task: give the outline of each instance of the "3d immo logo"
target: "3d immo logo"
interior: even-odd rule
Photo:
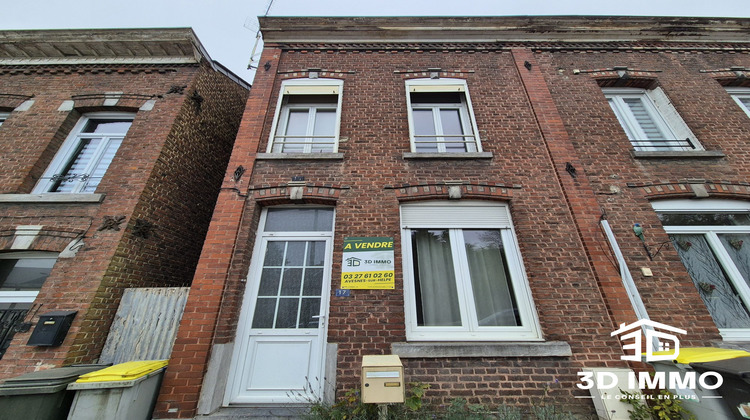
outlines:
[[[630,371],[627,376],[627,384],[618,384],[618,375],[612,372],[598,370],[594,372],[577,372],[581,382],[576,386],[581,389],[590,389],[595,386],[599,389],[615,389],[619,388],[638,389],[667,389],[686,391],[690,394],[696,389],[697,385],[704,389],[714,390],[720,387],[723,382],[722,376],[716,372],[705,372],[699,375],[693,370],[681,371],[662,371],[658,370],[654,373]],[[642,355],[645,344],[645,362],[671,361],[676,359],[679,354],[680,346],[678,337],[670,332],[681,334],[687,334],[686,330],[649,320],[640,320],[630,324],[621,324],[619,329],[612,332],[610,336],[620,336],[620,340],[626,343],[622,346],[626,352],[632,349],[632,353],[621,356],[621,360],[632,361],[643,361]],[[656,352],[665,354],[654,354]]]
[[[630,324],[621,324],[619,329],[609,335],[614,336],[621,335],[620,340],[625,341],[633,339],[632,343],[623,345],[624,350],[633,350],[633,354],[621,356],[621,360],[636,361],[642,361],[641,353],[642,345],[642,338],[641,329],[643,326],[652,327],[645,329],[646,357],[645,362],[668,360],[673,360],[677,358],[679,354],[679,341],[676,335],[654,330],[653,328],[657,328],[682,334],[686,334],[688,331],[650,320],[640,320]],[[666,354],[654,355],[655,350],[661,352],[671,352]],[[651,345],[651,343],[656,343],[656,345]]]

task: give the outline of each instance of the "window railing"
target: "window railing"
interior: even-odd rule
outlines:
[[[413,142],[417,151],[427,148],[437,148],[441,145],[454,148],[457,146],[462,147],[466,150],[471,151],[476,143],[476,136],[473,134],[433,134],[421,135],[415,134],[413,137]]]
[[[329,135],[293,135],[283,136],[279,135],[274,137],[274,146],[282,149],[282,150],[293,147],[296,149],[300,148],[303,149],[307,146],[309,146],[316,151],[320,152],[328,150],[333,151],[336,145],[336,137]],[[325,150],[318,150],[320,149],[327,149]]]
[[[19,324],[21,324],[29,309],[0,309],[0,360],[10,345],[10,344]]]
[[[661,139],[635,140],[631,140],[631,143],[636,151],[691,151],[697,149],[694,143],[688,138],[684,139]]]

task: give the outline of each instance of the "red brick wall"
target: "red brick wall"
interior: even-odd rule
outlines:
[[[545,339],[568,341],[573,349],[573,357],[474,359],[405,359],[407,378],[432,384],[427,396],[437,403],[464,396],[473,402],[528,404],[557,379],[563,384],[553,397],[572,407],[577,372],[584,366],[621,365],[619,343],[608,335],[614,326],[603,300],[575,222],[530,103],[511,53],[398,52],[388,53],[350,51],[333,54],[289,52],[282,54],[275,80],[265,75],[254,83],[254,92],[272,90],[265,103],[249,102],[245,117],[266,114],[261,133],[240,131],[236,147],[257,147],[258,152],[265,152],[282,79],[307,76],[303,69],[322,68],[321,77],[344,79],[341,136],[348,139],[338,147],[345,157],[340,161],[256,160],[249,186],[284,186],[294,176],[304,176],[308,185],[342,187],[336,202],[336,225],[331,289],[338,289],[344,236],[393,236],[395,240],[396,290],[354,290],[349,298],[331,296],[328,341],[338,344],[337,386],[340,393],[359,386],[359,373],[362,354],[389,354],[391,343],[405,341],[403,283],[398,193],[393,186],[434,184],[455,180],[477,185],[497,184],[515,187],[510,201],[514,225]],[[402,159],[409,148],[404,80],[428,75],[422,71],[436,66],[443,69],[442,76],[466,79],[484,150],[493,153],[493,159],[440,160]],[[256,219],[260,209],[255,199],[248,200],[243,218],[233,217],[233,226],[239,227],[236,255],[224,293],[220,324],[234,328],[239,310],[239,294],[235,286],[247,275]],[[157,417],[189,417],[194,412],[185,404],[170,403],[181,411],[169,414],[162,410]],[[233,336],[233,330],[220,329],[219,341]],[[498,381],[505,387],[524,392],[498,393]],[[175,393],[165,396],[162,391],[162,401],[175,401]],[[187,366],[183,363],[173,375],[176,379]],[[578,411],[590,412],[591,407],[577,407]],[[598,212],[588,224],[596,226]],[[446,194],[429,198],[448,199]],[[183,403],[196,398],[183,396]],[[522,381],[510,386],[507,381]],[[176,368],[174,357],[170,369]]]
[[[590,415],[594,408],[572,397],[586,395],[575,386],[582,367],[622,366],[620,342],[609,335],[620,322],[635,322],[635,315],[622,285],[615,260],[598,222],[605,214],[613,228],[652,319],[689,329],[683,346],[707,346],[720,336],[674,250],[667,244],[651,262],[632,231],[633,222],[643,224],[652,251],[668,240],[648,200],[679,189],[690,178],[704,178],[713,196],[747,198],[747,169],[742,152],[750,127],[750,121],[706,70],[750,65],[747,55],[651,52],[643,53],[582,50],[574,52],[529,49],[470,51],[396,49],[385,51],[319,49],[283,51],[267,48],[265,57],[273,67],[256,79],[230,167],[253,162],[255,152],[265,152],[282,80],[307,77],[306,68],[321,68],[321,77],[344,79],[340,150],[344,160],[256,160],[250,179],[226,186],[248,194],[243,213],[234,192],[227,192],[214,217],[203,257],[207,272],[199,270],[201,302],[211,298],[210,318],[219,325],[213,337],[217,344],[233,340],[260,211],[266,205],[285,203],[283,191],[292,176],[304,176],[307,186],[335,188],[336,225],[331,289],[338,289],[344,236],[393,236],[395,240],[396,290],[353,290],[350,297],[336,297],[331,290],[328,341],[338,344],[337,383],[339,394],[359,386],[361,355],[390,353],[392,343],[405,342],[403,273],[398,205],[416,199],[448,199],[444,181],[463,180],[465,197],[508,201],[526,272],[545,340],[569,342],[573,357],[436,358],[404,359],[407,379],[431,384],[426,397],[439,405],[457,397],[487,404],[536,404],[540,398],[578,412]],[[601,92],[597,77],[586,70],[625,66],[644,72],[662,87],[707,150],[723,150],[727,158],[646,160],[632,158],[629,142]],[[402,158],[409,147],[404,79],[429,76],[427,68],[442,68],[441,77],[463,78],[467,83],[484,150],[493,153],[493,159],[439,160]],[[208,345],[190,346],[208,341],[198,322],[183,323],[181,351],[170,366],[159,417],[192,417],[201,381],[191,379],[204,367],[191,364],[208,358]],[[225,283],[220,301],[207,285],[222,278]],[[640,277],[640,266],[653,268],[654,278]],[[196,319],[208,319],[199,308],[195,297]],[[222,239],[238,238],[232,251]],[[210,261],[228,272],[208,271]],[[565,169],[568,162],[577,170],[575,179]],[[266,197],[258,191],[278,189]],[[500,186],[496,192],[488,193],[489,186]],[[717,125],[717,113],[727,118]],[[689,191],[671,196],[693,196]]]
[[[583,164],[583,169],[596,192],[599,204],[606,212],[650,315],[652,319],[688,329],[688,333],[682,340],[682,346],[704,345],[708,339],[720,340],[718,333],[697,291],[673,247],[668,243],[651,262],[640,240],[633,234],[632,227],[635,222],[643,226],[647,244],[653,252],[669,240],[648,201],[660,198],[696,198],[685,180],[696,179],[710,191],[711,198],[747,199],[747,189],[738,187],[747,183],[749,166],[744,156],[750,135],[750,120],[714,78],[719,74],[715,70],[739,66],[750,67],[750,57],[746,54],[726,54],[719,52],[653,51],[646,52],[551,53],[541,52],[536,55],[543,68],[550,89]],[[605,99],[597,82],[596,74],[584,73],[591,69],[610,69],[615,66],[626,66],[630,69],[648,71],[669,98],[680,115],[706,150],[724,152],[726,158],[639,159],[631,157],[629,141]],[[650,267],[655,275],[651,278],[643,278],[638,267]],[[711,188],[716,183],[729,184],[730,188],[723,192]],[[674,191],[665,185],[651,188],[649,194],[642,186],[653,184],[670,184]]]
[[[3,93],[34,95],[35,104],[27,111],[13,112],[0,131],[0,143],[10,152],[1,156],[0,175],[4,193],[29,193],[82,112],[94,111],[136,111],[135,120],[96,192],[105,196],[101,204],[0,204],[0,220],[3,232],[12,232],[18,224],[40,224],[46,227],[30,249],[62,251],[74,237],[83,236],[85,244],[72,259],[59,259],[35,302],[40,308],[36,315],[58,309],[79,311],[62,347],[52,348],[26,347],[29,333],[19,333],[0,364],[0,372],[5,377],[36,369],[68,363],[96,361],[125,287],[189,285],[248,92],[205,64],[198,65],[156,66],[62,66],[18,68],[0,67],[0,84]],[[116,107],[103,106],[103,98],[77,101],[75,111],[57,111],[60,104],[76,95],[112,92],[145,95],[136,99],[123,99]],[[106,216],[125,216],[118,230],[98,230]],[[134,236],[133,229],[138,218],[154,226],[147,238]],[[199,112],[187,97],[195,88],[205,99]],[[137,111],[150,95],[157,101],[151,111]],[[172,86],[188,86],[184,93],[166,94]],[[13,238],[9,236],[3,244],[6,251]],[[30,313],[29,321],[37,321]]]

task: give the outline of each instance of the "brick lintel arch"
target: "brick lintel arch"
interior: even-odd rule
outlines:
[[[297,182],[293,181],[285,184],[254,186],[248,187],[248,192],[252,199],[262,206],[267,206],[285,204],[327,204],[332,205],[336,203],[343,191],[347,191],[350,187],[338,185],[320,185],[313,183]]]
[[[639,189],[646,198],[650,200],[688,198],[722,198],[744,200],[750,200],[750,183],[743,183],[722,181],[716,182],[701,180],[681,180],[683,181],[672,182],[666,181],[650,183],[628,183],[627,187]]]
[[[441,183],[407,184],[396,186],[386,186],[385,188],[394,191],[399,202],[416,201],[440,199],[470,199],[511,200],[513,189],[520,189],[521,185],[485,184],[476,184],[446,181]]]

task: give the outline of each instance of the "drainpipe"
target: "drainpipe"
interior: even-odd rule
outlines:
[[[641,298],[616,239],[612,230],[607,220],[601,219],[601,225],[618,262],[621,278],[634,311],[639,320],[650,320],[645,306]],[[658,338],[654,337],[651,344],[654,351],[658,351],[659,345]],[[643,325],[644,334],[648,330],[653,330],[652,326]]]

